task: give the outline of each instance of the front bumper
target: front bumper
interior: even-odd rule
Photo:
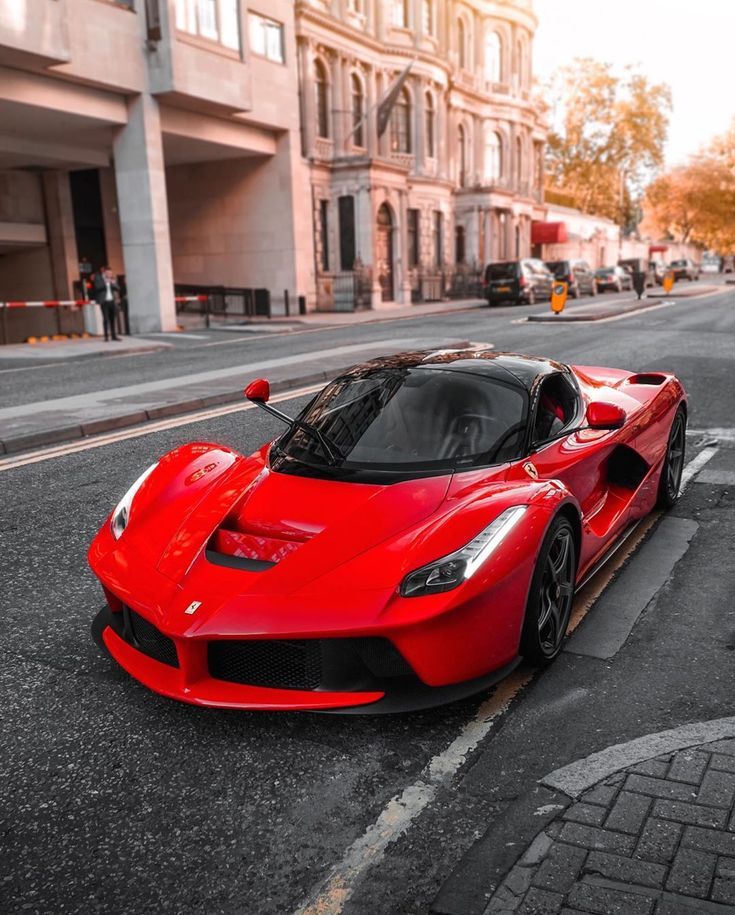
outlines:
[[[152,623],[127,607],[116,613],[106,604],[92,621],[92,637],[135,679],[159,694],[195,705],[227,709],[271,711],[309,711],[355,713],[390,713],[421,709],[456,701],[493,685],[513,671],[520,658],[485,676],[446,686],[432,687],[422,682],[387,639],[373,639],[249,640],[174,639],[159,630]],[[248,679],[247,664],[254,679],[262,683],[234,681]],[[263,681],[279,681],[290,686],[263,685]],[[245,659],[240,647],[247,650]]]

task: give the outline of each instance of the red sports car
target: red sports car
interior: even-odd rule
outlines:
[[[198,705],[245,709],[392,711],[444,703],[480,690],[507,674],[524,657],[536,665],[550,662],[560,652],[576,587],[600,565],[630,525],[657,505],[669,508],[677,499],[684,460],[687,403],[684,388],[673,375],[561,364],[547,359],[477,349],[406,353],[364,363],[333,380],[293,419],[269,405],[267,381],[252,382],[245,395],[287,423],[285,433],[249,456],[209,442],[190,444],[166,454],[134,483],[94,538],[88,557],[108,600],[92,628],[115,659],[136,679],[161,694]]]

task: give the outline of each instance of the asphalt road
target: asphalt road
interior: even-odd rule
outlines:
[[[276,433],[276,421],[252,410],[0,472],[1,601],[0,688],[4,724],[0,733],[0,910],[42,912],[279,913],[293,911],[310,899],[329,870],[376,820],[390,800],[416,782],[430,759],[443,752],[474,716],[486,695],[425,713],[380,718],[226,713],[189,708],[153,695],[122,674],[90,641],[89,622],[101,603],[100,591],[85,563],[85,549],[106,512],[142,469],[167,449],[196,436],[251,450]],[[550,769],[628,737],[732,713],[733,621],[735,511],[732,487],[693,483],[673,513],[699,525],[691,545],[618,654],[608,661],[565,652],[548,671],[537,672],[463,765],[354,888],[342,910],[347,913],[419,913],[428,911],[436,892],[472,843],[513,800]],[[530,325],[511,323],[523,313],[509,308],[422,319],[416,333],[492,342],[499,349],[540,353],[571,362],[676,371],[691,393],[690,427],[703,430],[732,426],[735,313],[735,288],[719,294],[603,324]],[[195,344],[151,357],[109,359],[3,375],[3,391],[32,401],[43,384],[69,393],[181,372],[182,364],[208,368],[227,360],[324,347],[324,340],[389,339],[397,334],[393,322],[213,347]],[[709,466],[735,471],[733,442],[724,440]],[[626,568],[615,579],[621,604],[626,602]],[[415,322],[401,322],[400,336],[410,336]]]

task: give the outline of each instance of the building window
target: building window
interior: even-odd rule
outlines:
[[[418,267],[420,260],[419,254],[420,250],[420,211],[417,209],[407,209],[407,219],[408,267],[413,268]]]
[[[466,34],[464,21],[460,18],[457,23],[457,35],[458,57],[458,64],[461,69],[465,69],[467,64],[466,57]]]
[[[321,249],[321,269],[325,272],[329,272],[329,220],[328,216],[329,200],[322,199],[320,202],[320,209],[319,213],[320,221]]]
[[[485,67],[485,78],[488,83],[499,83],[502,79],[502,43],[499,35],[496,31],[491,31],[486,34],[484,51],[485,57],[484,63]]]
[[[353,127],[352,140],[353,144],[358,147],[364,147],[365,143],[364,118],[365,113],[363,85],[360,79],[357,75],[353,74],[351,78],[352,104],[352,129]]]
[[[409,0],[393,0],[393,4],[392,8],[393,12],[393,23],[395,27],[402,28],[409,28]]]
[[[390,146],[392,152],[407,153],[412,152],[411,133],[411,126],[412,116],[410,95],[404,87],[398,98],[391,113],[390,134]]]
[[[485,140],[484,171],[486,183],[492,184],[496,183],[500,180],[503,171],[502,152],[502,140],[498,132],[487,128]]]
[[[240,51],[239,12],[239,0],[175,0],[175,18],[176,28],[183,32],[217,42],[224,46],[233,50]]]
[[[441,267],[443,260],[443,215],[441,211],[434,211],[434,250],[435,260],[437,267]]]
[[[433,5],[432,0],[422,0],[421,4],[422,18],[422,29],[424,35],[432,36],[434,34],[433,11]]]
[[[255,13],[249,13],[249,24],[250,46],[252,52],[275,62],[285,63],[284,42],[284,32],[282,24]]]
[[[425,96],[425,133],[426,155],[430,158],[434,158],[436,154],[435,147],[435,127],[436,115],[433,97],[431,93],[427,92]]]
[[[340,243],[340,270],[349,272],[353,269],[356,256],[355,231],[355,220],[354,197],[350,195],[339,196],[338,202]]]
[[[348,5],[349,11],[358,14],[364,14],[364,0],[349,0]]]
[[[460,124],[458,130],[458,156],[459,182],[460,186],[465,186],[466,182],[466,170],[467,166],[466,151],[466,136],[464,126]]]
[[[516,52],[514,66],[514,71],[516,75],[516,79],[517,87],[521,89],[524,85],[525,61],[525,41],[521,36],[516,43]]]
[[[455,227],[455,262],[458,264],[464,264],[466,259],[465,230],[464,227],[459,225]]]
[[[315,84],[317,133],[319,137],[328,138],[330,134],[329,125],[329,88],[327,75],[325,66],[320,60],[316,60],[314,66]]]

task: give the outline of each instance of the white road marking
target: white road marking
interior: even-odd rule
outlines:
[[[39,450],[0,460],[0,472],[14,469],[25,465],[53,459],[95,448],[103,447],[114,443],[216,418],[233,413],[254,409],[256,405],[249,403],[239,403],[163,420],[149,422],[144,425],[79,440],[57,446],[53,446]],[[325,384],[319,384],[292,390],[271,397],[270,402],[280,402],[314,393],[322,389]]]
[[[453,777],[474,749],[487,735],[495,722],[507,709],[513,699],[532,677],[531,672],[517,671],[497,686],[492,695],[480,706],[476,715],[444,751],[431,759],[416,781],[390,800],[377,819],[347,850],[341,861],[334,866],[309,899],[297,911],[297,915],[338,915],[366,871],[383,857],[386,847],[407,830],[413,820],[428,806],[441,786]]]
[[[682,474],[680,489],[680,494],[682,494],[690,483],[699,472],[719,450],[718,446],[713,445],[704,448],[700,453],[687,464]]]
[[[209,340],[208,335],[186,333],[182,332],[152,332],[140,336],[149,337],[170,337],[184,339],[205,340]]]
[[[687,436],[716,439],[721,442],[731,443],[735,442],[735,428],[716,427],[708,429],[691,429],[687,431]]]

